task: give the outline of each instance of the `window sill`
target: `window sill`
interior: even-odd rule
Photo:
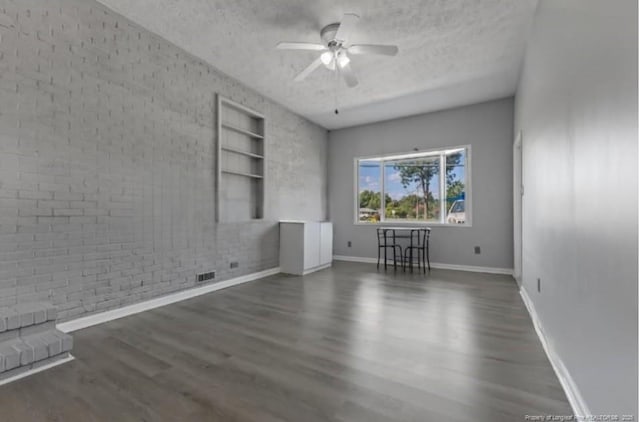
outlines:
[[[356,226],[386,227],[400,227],[405,226],[410,227],[415,226],[422,227],[420,226],[431,227],[440,227],[467,228],[472,227],[472,223],[466,224],[450,224],[422,222],[387,222],[389,221],[375,223],[371,222],[358,222],[360,221],[352,223]]]

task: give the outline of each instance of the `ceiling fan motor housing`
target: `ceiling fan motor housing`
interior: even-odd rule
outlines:
[[[341,45],[336,41],[335,37],[340,26],[340,23],[334,23],[324,27],[321,31],[321,37],[324,43],[331,49],[341,48]]]

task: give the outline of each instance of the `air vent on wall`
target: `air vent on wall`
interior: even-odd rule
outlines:
[[[197,282],[203,282],[211,280],[215,278],[215,272],[211,272],[207,273],[197,274]]]

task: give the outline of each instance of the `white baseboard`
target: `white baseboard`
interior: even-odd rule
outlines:
[[[54,361],[50,363],[25,371],[13,376],[0,380],[0,386],[13,382],[54,367],[71,361],[75,359],[70,353],[68,356]]]
[[[322,270],[328,268],[332,266],[332,265],[331,261],[330,263],[321,265],[317,267],[312,268],[304,271],[302,275],[305,275]]]
[[[575,415],[581,418],[587,418],[592,415],[578,388],[559,355],[555,351],[552,345],[547,339],[542,325],[531,300],[528,295],[525,289],[521,287],[520,294],[527,309],[530,315],[535,329],[551,364],[561,384]]]
[[[476,266],[458,265],[441,263],[431,262],[431,268],[451,270],[462,271],[485,273],[498,274],[513,275],[513,269]],[[377,264],[377,259],[375,258],[350,256],[334,255],[332,259],[339,261],[370,263]]]
[[[513,275],[513,269],[492,267],[476,266],[460,265],[441,263],[431,263],[431,267],[433,268],[450,270],[463,271],[484,273],[497,274],[509,275]]]
[[[376,264],[377,262],[378,261],[374,258],[362,257],[351,256],[333,255],[333,260],[339,261],[354,262],[367,263],[371,263]]]
[[[251,281],[280,273],[280,267],[274,268],[210,284],[203,286],[180,291],[156,298],[115,309],[74,319],[57,325],[57,328],[61,331],[67,333],[114,320],[145,311],[181,301],[226,288]]]

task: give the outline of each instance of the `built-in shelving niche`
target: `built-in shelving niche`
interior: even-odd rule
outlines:
[[[217,100],[217,127],[218,131],[217,144],[217,198],[216,202],[217,214],[217,222],[234,222],[260,219],[264,218],[265,184],[265,119],[263,115],[240,104],[218,95]]]

